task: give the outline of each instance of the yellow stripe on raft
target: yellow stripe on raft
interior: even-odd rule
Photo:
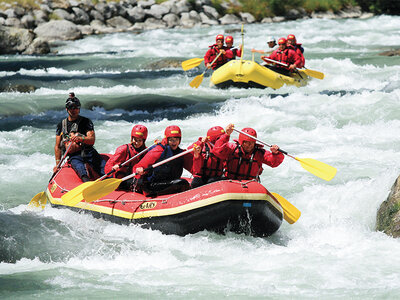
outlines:
[[[167,216],[181,213],[225,201],[237,200],[241,201],[245,200],[254,201],[267,201],[283,214],[282,207],[273,199],[268,194],[262,193],[247,194],[245,193],[227,193],[225,194],[219,195],[202,200],[183,205],[173,208],[154,210],[135,212],[132,216],[132,212],[125,211],[97,205],[93,203],[81,202],[72,207],[74,207],[97,212],[116,216],[127,219],[138,219],[143,218]],[[53,198],[47,190],[47,195],[51,203],[61,205],[65,205],[60,198]],[[149,199],[149,203],[158,199]],[[139,205],[141,202],[138,202]]]
[[[301,70],[299,70],[300,75],[296,73],[291,77],[279,74],[253,61],[243,60],[242,64],[242,68],[240,68],[241,64],[241,60],[232,60],[219,68],[211,75],[211,83],[215,85],[222,84],[228,81],[232,81],[236,83],[246,83],[253,82],[266,87],[270,87],[274,89],[279,89],[285,84],[290,85],[294,85],[298,87],[303,86],[306,84],[309,77]]]

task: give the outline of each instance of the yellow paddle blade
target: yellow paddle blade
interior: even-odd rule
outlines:
[[[65,194],[61,197],[62,200],[65,205],[73,206],[82,201],[83,200],[82,191],[88,187],[89,186],[95,183],[95,182],[88,181],[88,182],[83,183],[71,190]]]
[[[182,62],[182,64],[181,64],[184,71],[186,71],[193,68],[198,66],[199,65],[203,62],[204,58],[193,58]]]
[[[83,193],[83,198],[87,202],[91,202],[98,199],[103,197],[116,190],[122,181],[121,179],[114,178],[110,178],[102,181],[95,182],[90,186],[83,190],[82,195]]]
[[[40,192],[33,197],[29,203],[29,206],[34,207],[39,207],[41,206],[43,210],[47,202],[47,197],[45,192]]]
[[[295,157],[296,160],[298,160],[303,168],[316,176],[327,181],[329,181],[334,178],[337,172],[337,169],[329,165],[314,159],[310,158],[299,158]]]
[[[193,88],[198,88],[202,82],[203,81],[204,73],[201,73],[203,74],[197,76],[191,81],[189,85]]]
[[[324,73],[314,70],[307,69],[305,69],[301,71],[304,71],[308,76],[316,78],[321,80],[324,79]]]
[[[284,212],[284,219],[290,224],[292,224],[296,222],[299,218],[301,214],[301,213],[296,207],[283,197],[280,195],[276,193],[270,193],[278,200],[282,207]]]

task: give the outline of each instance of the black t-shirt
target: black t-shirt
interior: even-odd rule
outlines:
[[[86,136],[88,131],[94,131],[94,126],[91,120],[85,117],[79,116],[77,120],[73,121],[69,121],[67,118],[67,132],[69,133],[74,123],[77,124],[78,128],[78,132]],[[58,123],[56,133],[57,136],[61,135],[62,129],[62,121]]]

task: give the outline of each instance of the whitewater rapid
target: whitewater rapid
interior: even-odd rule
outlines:
[[[59,54],[42,57],[10,56],[0,57],[0,80],[10,85],[29,84],[37,89],[32,93],[0,92],[0,288],[0,296],[4,299],[39,297],[43,299],[66,298],[143,298],[147,299],[228,298],[242,299],[255,298],[314,298],[333,299],[398,298],[400,294],[399,255],[400,241],[375,231],[376,212],[400,172],[400,58],[379,56],[380,52],[396,47],[400,17],[381,16],[363,20],[306,20],[273,24],[245,25],[246,59],[251,59],[250,48],[264,49],[266,36],[281,37],[293,32],[306,50],[306,67],[325,73],[325,80],[312,80],[305,88],[285,87],[278,90],[242,89],[217,90],[208,86],[208,76],[197,91],[189,87],[189,82],[204,69],[183,72],[177,65],[155,69],[153,63],[183,60],[202,56],[217,34],[239,26],[186,29],[156,30],[137,35],[126,33],[89,37],[78,41],[61,43],[56,49]],[[47,207],[42,211],[27,211],[27,204],[34,195],[46,188],[54,163],[55,126],[65,116],[64,103],[69,91],[74,91],[84,105],[81,114],[94,120],[96,135],[96,150],[111,154],[118,146],[128,142],[132,125],[140,122],[149,128],[149,141],[162,137],[166,125],[179,125],[183,132],[182,147],[188,146],[212,126],[233,123],[239,129],[250,126],[256,129],[260,139],[270,144],[276,144],[294,156],[319,160],[337,168],[339,172],[332,181],[326,182],[305,171],[296,160],[286,157],[282,165],[274,169],[266,167],[260,179],[270,191],[280,193],[303,213],[298,222],[292,225],[284,223],[278,232],[269,238],[256,238],[229,233],[223,236],[207,232],[181,237],[130,226],[121,226],[70,211]],[[241,42],[240,32],[233,33],[236,45]]]

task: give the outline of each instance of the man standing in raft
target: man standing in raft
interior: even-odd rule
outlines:
[[[72,143],[68,154],[71,165],[83,182],[89,181],[90,179],[89,173],[85,165],[87,162],[98,175],[103,175],[105,162],[93,146],[95,142],[95,137],[94,126],[91,120],[85,117],[79,116],[81,104],[78,98],[71,93],[65,104],[68,117],[60,122],[57,126],[55,147],[54,148],[55,152],[56,166],[60,161],[61,157],[68,147],[70,143]],[[57,169],[57,165],[53,170],[55,172]]]
[[[224,46],[224,35],[220,34],[216,36],[216,43],[208,47],[210,48],[206,53],[204,57],[204,62],[207,69],[210,69],[215,70],[226,63],[227,61],[226,53],[226,49]],[[221,54],[218,58],[214,63],[212,66],[211,63],[216,57],[220,52]]]
[[[155,168],[145,175],[145,169],[156,163],[164,160],[185,151],[179,147],[182,138],[181,129],[175,125],[170,125],[165,130],[165,137],[162,142],[156,145],[134,166],[133,171],[139,175],[141,175],[137,187],[142,190],[145,195],[150,197],[160,195],[182,192],[191,188],[187,180],[181,178],[181,176],[184,168],[190,172],[193,164],[193,154],[189,153],[185,155],[170,161]]]
[[[296,52],[292,49],[287,48],[287,42],[285,38],[280,38],[278,41],[279,49],[275,50],[270,56],[260,56],[264,61],[269,64],[274,63],[267,59],[271,59],[282,63],[288,65],[287,67],[280,64],[276,64],[275,66],[265,66],[274,71],[287,76],[290,76],[291,71],[292,72],[301,65],[301,59]]]
[[[217,140],[213,149],[213,153],[222,160],[226,160],[226,169],[225,176],[227,179],[242,180],[249,180],[254,179],[259,180],[259,175],[263,172],[262,164],[266,164],[271,167],[274,168],[280,165],[284,159],[284,155],[279,151],[279,147],[277,145],[273,145],[270,147],[270,151],[264,150],[262,145],[256,144],[257,141],[243,134],[239,134],[239,140],[234,140],[234,142],[229,142],[230,135],[233,131],[234,125],[230,123],[226,128],[226,133]],[[257,134],[255,130],[251,128],[244,128],[242,131],[252,136],[257,137]]]
[[[132,160],[127,164],[120,168],[120,164],[121,164],[130,159],[139,153],[146,149],[145,141],[146,141],[148,134],[147,128],[143,125],[135,125],[132,129],[131,134],[131,138],[130,143],[120,146],[116,149],[115,154],[110,157],[105,166],[105,173],[108,173],[113,170],[115,171],[112,176],[115,178],[122,178],[132,173],[132,167],[140,161],[144,156],[144,154],[141,155]],[[121,182],[120,187],[122,189],[129,189],[132,182],[132,179]]]
[[[205,184],[217,181],[222,179],[224,165],[224,161],[217,157],[211,152],[216,142],[226,131],[220,126],[215,126],[210,128],[207,132],[207,137],[199,139],[193,146],[197,145],[199,149],[195,148],[193,160],[193,179],[191,185],[192,188],[196,188]]]

